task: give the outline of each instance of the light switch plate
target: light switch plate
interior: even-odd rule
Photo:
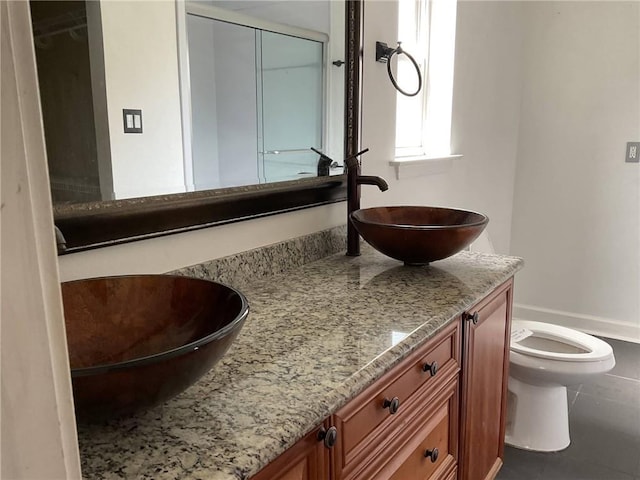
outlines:
[[[625,162],[630,163],[640,163],[640,142],[627,142]]]
[[[123,119],[124,133],[143,133],[142,124],[142,111],[139,109],[123,109]]]

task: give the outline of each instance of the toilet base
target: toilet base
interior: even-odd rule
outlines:
[[[509,376],[508,387],[508,396],[507,419],[505,438],[505,443],[518,448],[535,451],[546,452],[560,451],[568,447],[570,443],[568,413],[567,391],[564,385],[545,386],[531,385]]]

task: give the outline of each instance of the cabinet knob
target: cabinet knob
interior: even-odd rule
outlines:
[[[425,372],[429,372],[431,377],[435,376],[437,374],[438,370],[438,365],[437,361],[433,361],[431,364],[427,363],[426,362],[423,366],[423,371]]]
[[[425,458],[430,458],[431,462],[434,463],[438,460],[439,452],[437,448],[433,448],[432,450],[426,450],[424,454]]]
[[[336,443],[337,439],[337,429],[334,425],[328,429],[323,428],[318,431],[317,438],[319,441],[323,441],[325,447],[329,449],[333,447]]]
[[[475,326],[479,321],[480,317],[479,318],[479,314],[477,311],[472,314],[467,312],[463,315],[464,320],[468,320],[472,322]]]
[[[400,405],[400,401],[398,397],[394,397],[390,400],[387,398],[384,399],[383,404],[383,408],[388,408],[391,415],[392,414],[396,414],[399,409]]]

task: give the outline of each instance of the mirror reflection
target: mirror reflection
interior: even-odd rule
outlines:
[[[322,153],[341,162],[344,144],[344,2],[331,1],[216,1],[188,2],[103,0],[99,1],[31,1],[31,7],[52,193],[54,204],[123,199],[265,183],[344,173],[341,164],[322,162]]]

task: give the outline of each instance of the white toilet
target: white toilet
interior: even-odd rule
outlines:
[[[508,405],[505,443],[523,449],[546,452],[558,451],[568,447],[570,443],[568,419],[567,386],[583,383],[592,375],[606,373],[616,365],[612,347],[602,340],[572,329],[545,323],[517,320],[512,321],[510,360],[510,372],[508,384]]]

